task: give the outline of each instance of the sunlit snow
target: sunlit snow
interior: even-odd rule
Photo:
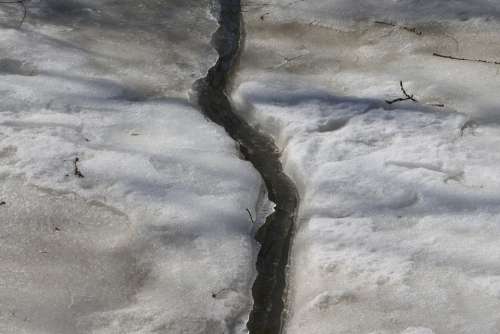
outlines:
[[[221,128],[210,123],[188,101],[189,88],[217,59],[209,41],[217,26],[210,13],[208,1],[34,1],[28,3],[28,16],[21,29],[15,29],[21,14],[15,5],[0,7],[6,13],[0,33],[0,179],[0,266],[0,333],[38,333],[220,333],[243,327],[251,304],[250,289],[253,277],[254,254],[253,227],[246,210],[254,211],[260,189],[260,179],[249,163],[241,159],[236,145]]]
[[[301,205],[290,265],[289,311],[286,318],[286,333],[331,334],[494,334],[500,332],[500,175],[499,171],[500,107],[498,73],[499,5],[491,1],[284,1],[253,2],[245,14],[246,42],[233,97],[241,115],[263,131],[272,134],[282,151],[286,172],[294,179],[300,191]],[[387,102],[404,96],[399,81],[417,101]],[[433,53],[488,62],[456,60],[434,56]]]

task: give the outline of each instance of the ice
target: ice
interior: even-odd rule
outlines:
[[[241,330],[248,315],[256,245],[252,236],[254,229],[246,209],[254,215],[261,185],[260,177],[248,162],[241,159],[236,145],[221,128],[207,121],[187,99],[191,84],[217,60],[209,42],[217,22],[210,16],[208,1],[54,1],[29,1],[27,19],[21,29],[14,29],[18,17],[14,8],[0,7],[13,13],[7,17],[0,34],[0,88],[2,99],[0,110],[0,199],[4,204],[0,205],[0,333],[36,333],[59,334],[76,333],[218,333]]]
[[[458,57],[498,62],[498,5],[490,1],[299,1],[253,2],[245,13],[246,31],[245,49],[235,83],[233,98],[240,114],[262,131],[271,134],[280,148],[285,169],[297,185],[301,196],[299,216],[291,257],[286,333],[399,334],[416,333],[471,334],[500,332],[499,266],[500,254],[499,129],[498,65],[471,61],[454,60],[433,56],[434,52]],[[407,101],[389,104],[384,101],[403,97],[400,81],[407,92],[414,95],[418,102]]]

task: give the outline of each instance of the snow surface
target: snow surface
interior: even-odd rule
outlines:
[[[294,243],[291,267],[291,315],[288,320],[288,333],[372,333],[428,333],[408,330],[411,326],[423,326],[439,333],[497,333],[500,325],[500,223],[500,176],[498,172],[500,129],[486,126],[461,131],[467,116],[455,113],[407,108],[389,109],[370,101],[332,96],[290,87],[277,88],[261,83],[245,83],[237,92],[240,98],[252,103],[255,122],[274,134],[283,151],[286,172],[297,181],[301,197],[300,219]]]
[[[452,60],[433,56],[433,53],[465,58],[500,62],[500,5],[499,1],[477,0],[446,1],[434,0],[408,0],[404,1],[384,0],[316,0],[312,1],[282,0],[268,1],[250,1],[246,8],[245,19],[246,42],[239,75],[242,81],[259,80],[288,82],[292,80],[307,81],[311,85],[334,91],[337,95],[381,99],[394,99],[402,96],[398,81],[403,81],[407,91],[423,103],[434,104],[443,104],[447,107],[474,116],[478,121],[499,122],[497,107],[500,102],[498,78],[500,65]]]
[[[16,7],[0,7],[10,12],[0,32],[0,180],[0,244],[0,333],[63,333],[223,333],[243,327],[249,312],[255,250],[253,231],[246,209],[254,211],[260,189],[260,178],[248,162],[241,160],[236,146],[223,129],[208,122],[187,100],[189,87],[217,60],[209,42],[216,25],[209,13],[208,1],[30,1],[28,17],[21,30],[13,28],[19,17]],[[84,177],[75,176],[75,158],[79,171]]]
[[[295,1],[248,1],[245,14],[246,40],[233,98],[241,115],[265,132],[272,134],[282,151],[286,172],[296,181],[301,197],[299,220],[292,252],[286,333],[333,334],[495,334],[500,332],[500,163],[500,142],[499,65],[449,60],[433,56],[433,51],[458,57],[499,61],[499,4],[495,1],[345,1],[337,0]],[[399,88],[400,79],[410,94],[414,94],[419,103],[409,101],[389,105],[384,100],[404,97]],[[384,21],[395,25],[380,24],[374,21]]]

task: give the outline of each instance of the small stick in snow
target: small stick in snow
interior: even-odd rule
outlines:
[[[411,95],[407,93],[403,85],[403,83],[404,82],[400,81],[400,88],[402,92],[405,96],[405,98],[399,98],[392,100],[386,100],[386,103],[389,104],[393,104],[397,102],[405,101],[410,100],[414,102],[418,102],[414,97],[414,95]]]
[[[290,4],[285,5],[285,7],[289,7],[293,6],[298,3],[301,2],[306,1],[304,0],[296,0],[289,3]]]
[[[232,289],[226,288],[222,289],[220,291],[213,293],[212,294],[212,298],[216,298],[221,294],[227,291],[229,291]]]
[[[376,21],[373,23],[384,25],[393,26],[391,27],[396,27],[396,24],[390,22],[380,21]]]
[[[306,56],[308,53],[307,54],[303,54],[291,57],[284,56],[280,54],[281,58],[282,56],[284,60],[281,64],[268,68],[269,69],[277,69],[283,66],[287,65],[291,62],[302,57]]]
[[[252,215],[250,210],[247,208],[246,210],[249,216],[252,223],[253,224],[255,224],[256,223]]]
[[[78,157],[77,156],[74,160],[74,175],[80,178],[84,178],[84,176],[79,169],[78,164],[79,160],[80,161]]]
[[[5,201],[0,201],[0,206],[3,206],[7,204]]]
[[[423,33],[422,32],[417,30],[416,28],[403,26],[402,29],[415,34],[419,36],[421,36]]]
[[[475,62],[484,63],[489,64],[500,65],[500,61],[493,61],[480,59],[464,58],[451,56],[438,53],[433,53],[433,56],[454,60],[464,61]]]
[[[374,23],[388,26],[395,27],[402,29],[415,34],[419,36],[423,35],[423,32],[420,31],[413,27],[404,26],[400,26],[396,24],[391,22],[379,21],[374,21]]]
[[[263,21],[264,21],[266,16],[271,14],[268,12],[264,13],[264,14],[260,16],[260,20]]]

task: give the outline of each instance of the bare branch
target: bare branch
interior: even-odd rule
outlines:
[[[257,223],[256,222],[251,213],[249,209],[247,208],[246,210],[249,216],[252,223],[253,224]]]
[[[84,176],[79,169],[78,164],[79,160],[80,161],[78,157],[76,157],[73,162],[74,164],[74,175],[80,178],[84,178]]]
[[[391,22],[379,21],[374,21],[374,23],[378,24],[385,25],[398,28],[415,34],[419,36],[423,35],[423,32],[420,31],[415,28],[416,27],[401,26],[397,24]]]
[[[433,53],[433,56],[449,59],[463,61],[475,62],[491,64],[500,65],[500,61],[494,61],[479,59],[466,58],[456,57],[448,55],[444,55],[439,53]]]
[[[405,97],[403,98],[399,98],[392,100],[386,100],[386,103],[389,104],[393,104],[397,102],[400,102],[410,100],[414,102],[418,102],[414,97],[414,95],[412,95],[408,94],[403,85],[403,83],[404,82],[400,81],[400,88],[402,92]]]

